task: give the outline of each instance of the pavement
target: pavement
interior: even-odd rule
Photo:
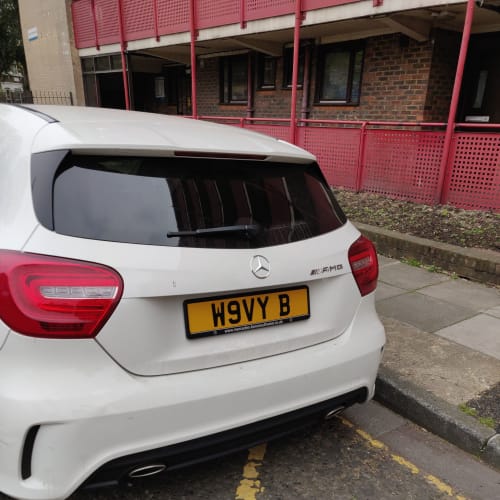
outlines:
[[[386,328],[387,342],[377,381],[375,398],[390,408],[500,470],[500,288],[460,278],[452,273],[446,274],[407,264],[395,259],[379,255],[380,272],[378,288],[376,292],[376,306]],[[429,240],[423,244],[433,245]]]

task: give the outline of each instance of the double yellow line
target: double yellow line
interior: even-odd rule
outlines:
[[[347,427],[352,429],[370,446],[374,448],[388,453],[393,461],[408,470],[415,475],[419,475],[436,488],[439,492],[455,498],[455,500],[467,500],[467,498],[454,492],[453,488],[435,476],[421,471],[416,465],[399,455],[392,453],[387,445],[375,439],[362,429],[357,428],[348,420],[342,417],[337,417],[341,423]],[[259,468],[262,467],[266,451],[267,444],[263,444],[249,450],[247,461],[243,469],[242,478],[235,494],[235,500],[257,500],[257,496],[265,490],[259,478]]]
[[[264,488],[259,479],[259,468],[262,466],[267,447],[267,443],[264,443],[249,450],[248,458],[243,470],[242,479],[236,491],[235,500],[256,500],[257,495],[263,492]]]

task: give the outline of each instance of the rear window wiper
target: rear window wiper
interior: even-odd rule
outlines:
[[[193,236],[218,236],[228,234],[239,234],[248,238],[254,237],[261,231],[262,227],[258,224],[245,224],[243,225],[236,225],[206,228],[202,228],[194,230],[182,231],[170,231],[166,234],[168,238],[174,237]]]

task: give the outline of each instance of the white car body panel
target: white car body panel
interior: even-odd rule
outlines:
[[[41,119],[24,111],[8,106],[0,106],[0,151],[1,155],[0,170],[1,179],[0,186],[0,226],[1,248],[8,249],[21,249],[26,242],[38,223],[34,213],[31,195],[31,186],[30,165],[32,144],[35,134],[48,124]],[[5,125],[20,122],[18,129]]]
[[[201,152],[210,151],[248,155],[258,154],[268,155],[269,159],[303,163],[314,160],[314,156],[295,146],[270,137],[234,127],[229,127],[214,123],[195,121],[191,119],[136,112],[125,115],[119,110],[96,108],[85,108],[85,118],[78,117],[75,121],[74,109],[60,106],[43,106],[44,112],[64,122],[64,126],[55,123],[39,132],[34,140],[32,153],[62,149],[74,149],[92,151],[109,150],[110,143],[124,154],[134,154],[141,152],[151,155],[151,151],[160,152],[186,151]],[[195,123],[197,135],[193,136],[193,127]]]
[[[358,289],[350,274],[350,268],[345,251],[345,241],[354,242],[360,234],[350,223],[338,230],[309,240],[255,250],[175,248],[84,240],[75,248],[75,238],[59,235],[40,226],[24,248],[26,252],[40,253],[41,249],[50,255],[71,256],[76,259],[100,263],[115,268],[123,277],[125,284],[122,300],[107,325],[96,339],[117,362],[132,373],[151,376],[206,368],[273,355],[333,339],[346,330],[356,310],[360,298]],[[183,303],[186,299],[225,295],[233,292],[277,289],[303,283],[310,287],[311,319],[234,334],[194,339],[186,339],[183,309]],[[256,253],[264,254],[271,263],[272,271],[268,279],[260,280],[250,272],[250,261]],[[323,275],[311,276],[312,269],[334,266],[342,269]]]
[[[373,397],[373,386],[381,356],[380,346],[384,344],[384,334],[373,307],[373,294],[364,298],[358,315],[346,334],[336,340],[278,356],[206,370],[159,377],[134,377],[112,363],[95,341],[55,341],[50,344],[39,340],[13,335],[0,355],[0,392],[5,408],[15,406],[16,412],[2,415],[8,426],[3,432],[13,437],[0,450],[0,486],[11,495],[32,499],[65,498],[94,470],[113,458],[218,432],[312,404],[361,386],[370,387],[369,397]],[[32,477],[25,481],[12,480],[16,477],[25,428],[35,421],[41,425],[40,438],[34,451]],[[7,374],[15,381],[6,392],[5,382]],[[34,360],[29,369],[23,368],[26,355]],[[45,370],[47,365],[54,367],[53,371]],[[79,451],[76,457],[70,451],[75,449]]]
[[[346,252],[361,234],[349,221],[334,231],[298,242],[253,249],[200,249],[100,241],[58,234],[39,223],[33,205],[31,167],[31,154],[70,149],[85,154],[172,156],[175,151],[186,151],[265,156],[264,162],[312,163],[314,156],[292,145],[248,131],[185,119],[105,109],[30,106],[33,111],[0,104],[0,250],[12,250],[100,263],[115,269],[124,280],[123,296],[114,313],[94,339],[45,339],[18,334],[0,320],[0,491],[13,497],[31,499],[56,499],[68,497],[96,470],[113,459],[235,429],[365,388],[367,400],[373,397],[375,380],[385,341],[384,329],[375,311],[373,292],[361,298]],[[238,333],[193,339],[186,338],[182,304],[187,299],[279,289],[303,284],[310,289],[310,319]],[[31,476],[23,479],[20,472],[27,432],[39,425],[31,456]],[[271,264],[271,275],[260,280],[251,273],[250,262],[254,255],[264,255]],[[60,121],[52,123],[35,114],[39,111]],[[327,267],[327,273],[312,272]]]

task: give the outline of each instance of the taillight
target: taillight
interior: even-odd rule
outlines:
[[[41,255],[11,251],[0,250],[0,317],[5,324],[18,333],[35,337],[58,338],[90,338],[95,336],[109,318],[120,300],[123,289],[122,277],[113,269],[97,264]]]
[[[377,285],[378,273],[378,261],[376,251],[372,242],[363,235],[350,246],[348,255],[351,268],[362,297],[375,290]]]

